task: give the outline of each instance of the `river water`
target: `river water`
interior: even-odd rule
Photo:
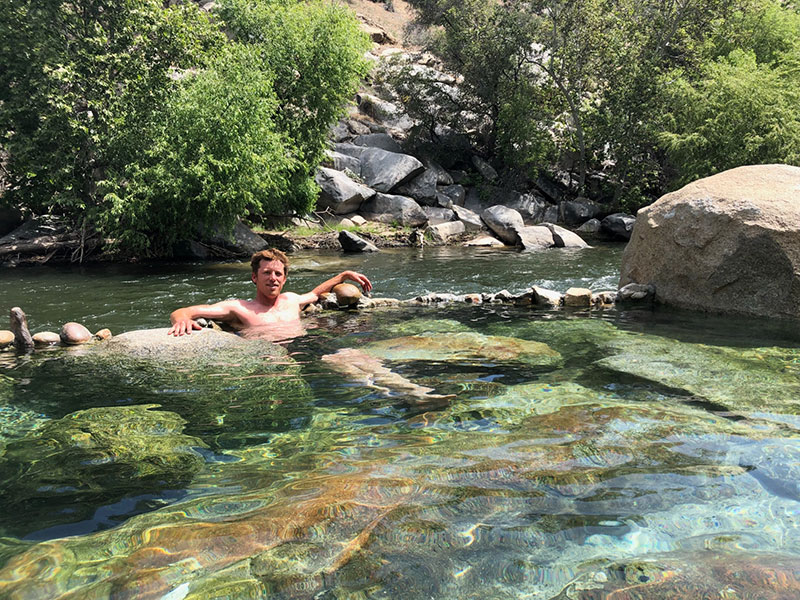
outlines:
[[[154,360],[118,362],[62,350],[42,351],[26,357],[0,353],[0,598],[482,598],[800,598],[800,334],[794,324],[657,309],[549,310],[489,304],[397,307],[323,313],[305,319],[308,334],[289,343],[278,357],[202,355],[178,366]],[[55,330],[70,319],[115,332],[167,326],[169,312],[178,306],[252,295],[248,264],[145,264],[24,269],[0,272],[0,308],[23,307],[33,331]],[[533,253],[463,248],[397,249],[366,256],[319,252],[294,254],[287,289],[302,292],[343,269],[361,270],[374,282],[374,297],[408,298],[430,292],[522,292],[530,287],[616,289],[622,247],[600,246],[592,249]]]

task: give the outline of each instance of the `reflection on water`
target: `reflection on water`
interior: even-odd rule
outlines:
[[[800,596],[800,348],[792,326],[661,310],[550,312],[495,305],[374,309],[364,313],[324,313],[307,321],[309,333],[287,344],[290,360],[258,360],[258,354],[195,357],[187,364],[111,362],[53,352],[0,364],[3,502],[14,514],[0,518],[0,597],[19,598],[651,598],[792,598]],[[493,271],[481,255],[422,258],[410,252],[395,254],[391,276],[416,275],[418,282],[385,294],[405,297],[426,291],[474,291],[489,276],[488,288],[517,291],[548,278],[558,290],[577,284],[572,274],[559,280],[557,263],[539,265],[529,256],[497,254],[494,261],[521,260],[516,273]],[[232,266],[203,269],[177,283],[170,274],[163,295],[209,293],[247,270]],[[561,255],[565,274],[581,259],[596,288],[613,286],[618,255],[612,250],[592,258]],[[302,286],[343,268],[379,268],[302,256],[291,276]],[[126,292],[100,306],[87,305],[82,315],[111,314]],[[142,291],[163,286],[162,275],[136,272]],[[119,328],[152,323],[139,315]],[[165,300],[140,300],[155,312]],[[125,272],[109,275],[114,289]]]

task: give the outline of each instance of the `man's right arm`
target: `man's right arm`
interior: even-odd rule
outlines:
[[[180,308],[171,313],[170,318],[173,326],[167,331],[168,335],[180,336],[189,334],[194,330],[198,330],[202,327],[194,320],[200,318],[208,318],[231,322],[238,320],[236,310],[238,307],[238,302],[229,300],[210,305],[198,305]]]

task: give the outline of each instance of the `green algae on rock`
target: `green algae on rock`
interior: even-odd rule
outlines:
[[[407,336],[372,342],[362,349],[367,353],[386,360],[398,361],[407,360],[438,361],[523,362],[536,365],[551,366],[561,363],[561,355],[542,342],[527,341],[509,337],[488,336],[475,332],[458,332]]]
[[[797,414],[800,410],[800,382],[795,371],[800,357],[800,349],[786,348],[741,349],[686,342],[643,334],[627,334],[609,342],[606,346],[610,355],[597,361],[598,366],[620,373],[624,373],[693,395],[727,409],[750,412],[763,410],[771,412]]]
[[[39,512],[38,526],[43,528],[52,522],[63,522],[64,515],[52,510],[55,505],[69,506],[75,521],[90,516],[99,502],[104,503],[133,491],[159,490],[185,486],[204,463],[204,458],[193,448],[205,446],[201,440],[182,434],[185,421],[174,413],[157,410],[157,404],[125,407],[102,407],[77,412],[47,423],[28,437],[9,443],[0,459],[0,476],[7,483],[2,496],[3,504],[7,509],[0,518],[4,531],[17,532],[16,515],[18,511]]]

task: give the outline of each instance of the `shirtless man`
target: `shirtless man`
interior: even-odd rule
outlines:
[[[300,310],[305,306],[319,300],[320,295],[331,291],[334,286],[347,280],[355,281],[368,293],[373,286],[365,275],[352,271],[345,271],[317,286],[310,292],[303,294],[282,291],[288,274],[288,260],[284,253],[275,249],[267,249],[254,254],[251,259],[251,278],[256,287],[256,295],[254,300],[227,300],[209,305],[198,305],[176,309],[171,315],[172,327],[167,331],[170,335],[181,336],[202,328],[194,319],[205,318],[223,321],[238,330],[270,330],[275,334],[261,337],[288,337],[303,332],[299,320]]]

